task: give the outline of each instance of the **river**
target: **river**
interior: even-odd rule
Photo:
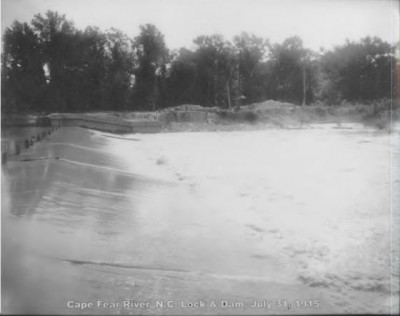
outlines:
[[[340,126],[322,124],[300,129],[274,129],[254,131],[114,135],[75,127],[65,127],[2,166],[2,311],[6,313],[108,314],[259,314],[384,313],[399,312],[399,273],[400,173],[397,166],[400,159],[400,143],[397,130],[391,135],[355,124]]]

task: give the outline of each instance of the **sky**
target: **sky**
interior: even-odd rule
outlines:
[[[114,27],[133,37],[139,35],[139,24],[153,23],[164,34],[167,46],[172,49],[183,47],[191,48],[195,37],[201,35],[222,34],[225,38],[230,39],[244,31],[268,39],[272,42],[281,42],[288,37],[296,35],[302,37],[305,47],[317,50],[321,48],[330,49],[336,45],[341,45],[347,39],[356,41],[365,36],[377,36],[391,43],[399,42],[399,0],[1,0],[1,22],[2,32],[16,20],[20,22],[30,22],[35,14],[53,10],[66,15],[67,19],[74,21],[76,28],[83,29],[89,25],[97,26],[104,30]]]

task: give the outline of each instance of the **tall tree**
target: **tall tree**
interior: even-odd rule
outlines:
[[[234,37],[234,44],[237,49],[239,68],[240,77],[242,84],[242,92],[246,98],[246,101],[250,103],[260,101],[263,97],[259,87],[260,82],[262,82],[261,73],[263,66],[263,62],[265,62],[268,45],[268,41],[261,38],[244,32],[239,35]]]
[[[171,64],[167,79],[168,103],[172,105],[176,105],[188,103],[197,103],[199,98],[197,86],[197,67],[195,53],[185,48],[181,48],[178,52],[173,52],[171,55]]]
[[[87,27],[84,32],[79,34],[80,40],[82,43],[82,49],[78,51],[80,55],[81,63],[80,76],[81,80],[79,80],[80,88],[80,98],[81,108],[88,110],[94,110],[98,109],[107,110],[107,105],[105,100],[105,96],[107,81],[106,73],[107,69],[106,45],[107,39],[106,35],[100,31],[97,27]]]
[[[326,85],[330,88],[327,92],[336,91],[341,98],[351,101],[359,101],[390,97],[393,90],[395,66],[394,48],[387,43],[378,38],[365,37],[358,42],[353,42],[347,41],[346,44],[337,47],[333,50],[326,53],[322,58],[322,67],[325,75]]]
[[[227,41],[220,35],[200,36],[194,39],[194,50],[182,49],[171,54],[166,46],[163,34],[153,25],[149,24],[140,26],[140,34],[133,40],[120,31],[112,29],[105,33],[94,27],[89,27],[82,31],[75,28],[73,23],[56,12],[48,11],[43,15],[35,15],[30,24],[15,22],[5,30],[3,37],[2,68],[2,111],[19,113],[33,111],[83,111],[116,109],[121,110],[155,110],[171,105],[193,103],[209,106],[231,107],[244,95],[248,104],[270,98],[301,104],[313,102],[316,98],[335,104],[342,100],[361,101],[392,97],[395,90],[395,64],[394,47],[378,38],[366,37],[357,42],[348,42],[318,56],[304,47],[300,37],[291,37],[279,44],[270,45],[267,40],[245,33],[233,38],[233,42]]]
[[[112,28],[110,31],[106,33],[106,61],[104,93],[104,97],[105,107],[111,109],[127,110],[130,109],[130,98],[133,85],[134,68],[133,57],[133,52],[131,49],[132,42],[125,34],[120,31]]]
[[[271,64],[270,70],[271,74],[274,78],[273,84],[273,88],[275,92],[275,98],[285,101],[293,102],[299,104],[303,104],[306,102],[307,90],[307,78],[309,78],[311,74],[310,69],[311,52],[303,47],[303,42],[298,36],[287,38],[282,44],[276,44],[271,47],[269,64]]]
[[[228,106],[228,102],[227,87],[231,87],[233,80],[233,74],[234,70],[237,65],[237,60],[235,52],[231,43],[227,41],[220,35],[213,35],[211,36],[199,36],[193,41],[196,45],[196,50],[194,54],[197,75],[196,79],[197,91],[197,98],[198,103],[208,106]]]
[[[154,110],[161,104],[160,95],[161,95],[160,91],[166,76],[166,65],[169,59],[169,52],[165,44],[164,37],[162,33],[152,24],[140,25],[140,34],[134,40],[133,46],[137,56],[135,74],[135,84],[136,82],[134,99],[143,109]]]
[[[15,21],[12,26],[6,29],[3,38],[2,71],[2,111],[17,112],[37,111],[42,109],[42,104],[46,85],[43,67],[43,61],[39,46],[38,38],[34,33],[31,27],[26,23],[20,23]]]
[[[41,14],[36,15],[32,21],[33,28],[39,40],[41,50],[48,72],[49,91],[48,95],[54,108],[51,110],[58,111],[64,111],[71,110],[72,104],[71,95],[69,89],[70,73],[73,69],[72,60],[71,56],[77,51],[74,39],[75,29],[72,22],[67,20],[64,15],[60,15],[56,12],[51,11],[47,11],[43,17]]]

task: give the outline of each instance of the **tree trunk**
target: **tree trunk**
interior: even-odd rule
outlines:
[[[303,72],[302,76],[303,86],[303,98],[302,105],[304,106],[306,103],[306,72],[305,65],[303,62],[302,72]]]
[[[217,106],[217,102],[218,84],[218,72],[217,74],[218,68],[218,63],[216,57],[214,60],[214,65],[213,82],[213,100],[214,106]]]
[[[228,106],[230,110],[231,108],[231,103],[230,94],[229,81],[226,87],[227,87],[227,92]]]

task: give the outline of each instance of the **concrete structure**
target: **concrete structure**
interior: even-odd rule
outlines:
[[[35,116],[24,116],[8,118],[2,118],[2,131],[4,130],[2,137],[1,149],[2,153],[2,163],[6,162],[8,156],[19,155],[21,151],[30,147],[35,143],[43,139],[63,126],[74,126],[107,132],[116,133],[156,133],[161,131],[162,126],[159,121],[127,121],[116,118],[99,118],[81,114],[54,114],[52,115],[39,117]],[[7,133],[6,131],[15,129],[16,132]]]
[[[161,126],[160,122],[156,121],[126,121],[121,119],[115,118],[99,118],[81,114],[58,114],[49,116],[51,120],[53,125],[71,126],[75,126],[92,129],[98,130],[106,132],[117,133],[156,133],[161,131]]]
[[[13,135],[7,135],[7,133],[3,133],[2,137],[1,144],[2,159],[2,163],[6,162],[10,156],[19,155],[21,151],[27,149],[32,146],[37,142],[44,139],[52,133],[56,131],[59,127],[52,128],[51,126],[44,127],[44,126],[41,127],[29,125],[27,126],[19,126],[15,127],[9,126],[7,127],[15,129],[20,129],[21,133]],[[2,126],[5,131],[6,127]]]

